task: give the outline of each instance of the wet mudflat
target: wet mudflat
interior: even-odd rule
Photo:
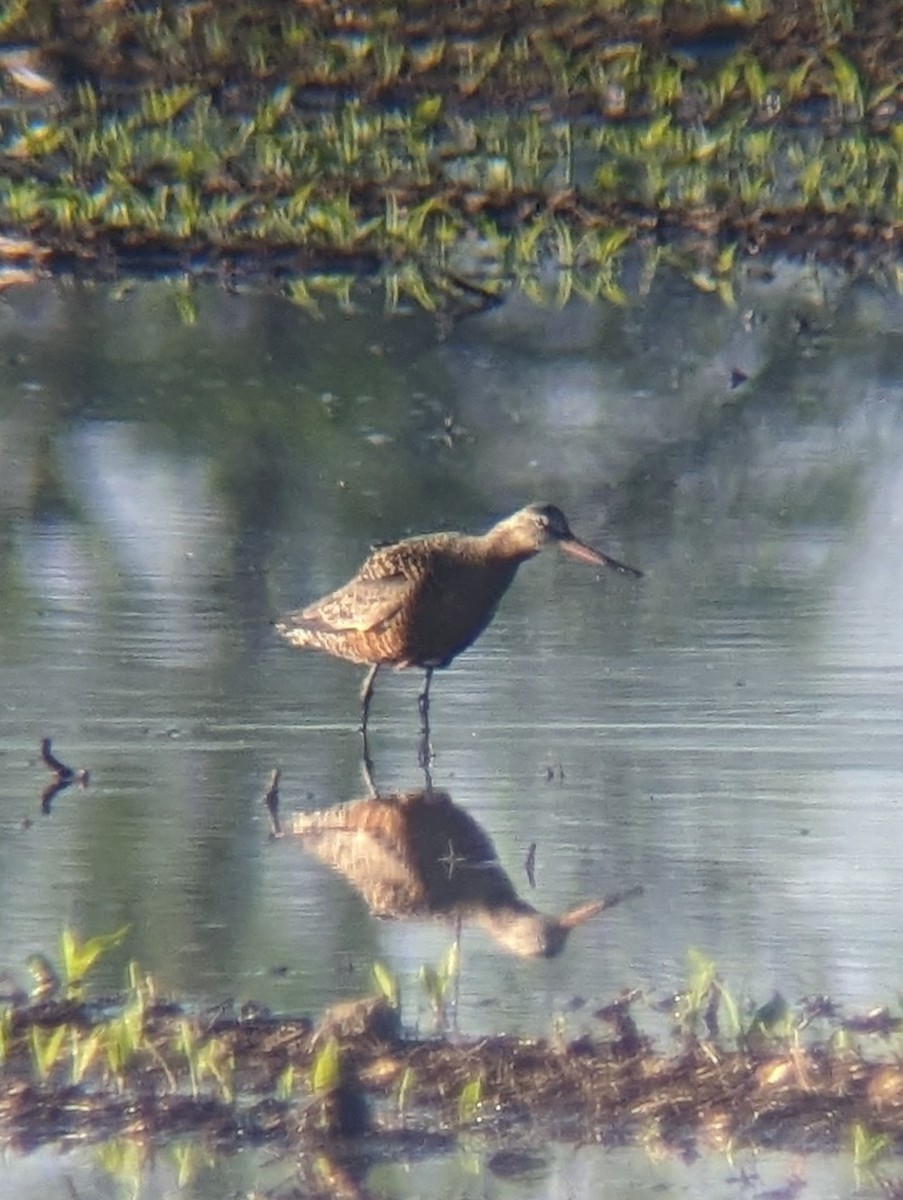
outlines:
[[[895,1033],[900,1021],[881,1014],[846,1019],[824,1000],[797,1015],[760,1009],[730,1047],[720,1034],[719,1021],[736,1022],[734,1003],[711,972],[673,1002],[682,1026],[682,1045],[668,1055],[657,1054],[636,1027],[632,997],[626,995],[593,1015],[609,1032],[572,1039],[401,1037],[397,1008],[386,996],[333,1006],[318,1023],[254,1012],[189,1014],[155,996],[149,979],[137,978],[124,1008],[114,1015],[74,999],[17,1003],[5,1023],[5,1091],[0,1107],[0,1134],[20,1152],[50,1144],[102,1143],[126,1138],[161,1147],[189,1135],[221,1153],[268,1145],[281,1156],[297,1155],[302,1183],[266,1194],[334,1194],[337,1179],[347,1178],[351,1195],[378,1161],[413,1161],[448,1154],[469,1130],[501,1160],[508,1144],[512,1175],[529,1174],[538,1157],[522,1148],[563,1140],[614,1147],[638,1141],[661,1154],[691,1159],[701,1152],[854,1150],[858,1167],[874,1169],[872,1181],[890,1196],[898,1185],[874,1161],[899,1143],[903,1110],[903,1075],[897,1062],[877,1062],[859,1048]],[[66,1055],[51,1050],[59,1032],[65,1032]]]
[[[309,310],[326,297],[346,302],[361,274],[380,280],[390,298],[457,315],[494,305],[515,281],[530,292],[624,300],[623,259],[641,253],[648,278],[667,261],[705,288],[729,296],[734,258],[768,252],[806,254],[877,278],[894,279],[901,214],[895,129],[900,115],[899,3],[748,4],[601,4],[468,1],[439,11],[413,0],[398,5],[317,3],[294,12],[277,3],[231,4],[211,13],[190,3],[95,11],[74,3],[16,7],[3,19],[0,76],[7,99],[5,140],[0,150],[3,287],[29,282],[49,269],[72,269],[100,278],[183,270],[233,282],[265,277]]]

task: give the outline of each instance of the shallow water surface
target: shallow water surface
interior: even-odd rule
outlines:
[[[720,1153],[705,1153],[689,1162],[655,1145],[644,1151],[623,1147],[609,1149],[588,1145],[578,1147],[533,1143],[527,1138],[513,1151],[490,1151],[475,1134],[452,1156],[413,1155],[411,1160],[376,1164],[367,1175],[368,1194],[394,1200],[412,1196],[483,1196],[498,1200],[539,1200],[547,1196],[599,1196],[600,1180],[606,1197],[658,1196],[676,1200],[704,1195],[726,1200],[751,1196],[811,1195],[823,1200],[836,1200],[856,1193],[856,1174],[850,1166],[838,1171],[836,1158],[815,1153],[806,1155],[771,1154],[765,1159],[741,1151],[730,1160]],[[163,1200],[174,1195],[188,1195],[198,1200],[210,1200],[234,1194],[292,1196],[300,1171],[293,1159],[268,1150],[253,1151],[217,1161],[211,1156],[174,1145],[139,1169],[140,1156],[110,1155],[106,1170],[93,1151],[78,1149],[63,1156],[53,1151],[42,1151],[13,1164],[7,1176],[11,1193],[23,1200],[68,1200],[73,1194],[105,1198],[124,1194],[139,1179],[143,1200]],[[58,1182],[62,1165],[66,1182]]]
[[[288,838],[271,842],[261,800],[272,767],[281,766],[283,809],[316,810],[364,795],[356,721],[360,668],[280,644],[271,618],[344,582],[374,541],[441,527],[478,529],[534,498],[560,503],[580,535],[645,570],[642,581],[596,572],[551,552],[524,566],[488,632],[432,685],[433,779],[486,830],[522,897],[547,914],[641,883],[645,894],[578,928],[557,960],[513,958],[481,930],[465,927],[457,1026],[465,1032],[546,1032],[562,1013],[570,1031],[594,1027],[590,1012],[628,986],[659,1000],[681,986],[691,945],[713,958],[733,991],[758,1000],[825,993],[852,1009],[894,999],[900,980],[903,934],[899,919],[903,687],[903,421],[903,311],[897,298],[788,270],[770,289],[750,284],[736,312],[674,284],[637,312],[581,307],[546,315],[515,301],[440,338],[429,318],[364,311],[316,323],[273,297],[200,292],[198,325],[182,327],[165,285],[146,285],[123,297],[46,284],[5,301],[0,328],[0,967],[25,983],[24,959],[36,949],[53,954],[63,925],[88,934],[130,925],[126,944],[98,968],[99,985],[119,988],[128,958],[200,1005],[250,999],[297,1013],[367,990],[375,959],[400,976],[405,1020],[425,1031],[432,1021],[416,972],[445,953],[453,933],[447,925],[374,921],[350,884]],[[418,788],[416,673],[381,673],[371,715],[376,778],[384,790]],[[91,769],[90,786],[65,790],[42,815],[42,736],[67,763]],[[536,842],[536,888],[522,865]],[[750,377],[732,388],[733,367]]]

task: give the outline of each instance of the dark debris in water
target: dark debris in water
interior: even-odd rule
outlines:
[[[85,768],[75,769],[64,763],[53,753],[51,737],[43,737],[39,751],[43,762],[52,775],[51,780],[45,787],[42,793],[41,808],[45,815],[49,814],[54,800],[59,793],[76,783],[82,788],[86,788],[90,781],[89,771]]]

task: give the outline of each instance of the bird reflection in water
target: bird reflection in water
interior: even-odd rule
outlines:
[[[494,845],[484,829],[442,790],[417,790],[357,800],[318,812],[292,814],[285,822],[285,831],[302,836],[304,848],[346,877],[376,917],[400,919],[445,918],[458,923],[471,922],[485,929],[504,950],[522,957],[554,957],[562,951],[572,930],[610,906],[642,890],[638,889],[579,905],[560,916],[547,916],[522,899],[498,859]]]

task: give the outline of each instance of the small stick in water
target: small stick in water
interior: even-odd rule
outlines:
[[[88,770],[84,768],[74,769],[62,762],[53,754],[51,741],[50,737],[43,737],[41,744],[40,751],[43,762],[52,773],[54,777],[42,792],[41,804],[42,812],[48,814],[51,810],[52,801],[58,793],[76,782],[83,788],[88,785],[90,776]]]
[[[536,841],[530,843],[525,860],[524,867],[529,884],[531,888],[536,888],[535,873],[535,866],[537,847]]]
[[[264,797],[263,801],[268,811],[270,827],[270,835],[273,839],[283,836],[279,816],[279,784],[281,777],[281,769],[277,767],[272,770],[268,789]]]
[[[51,739],[48,737],[43,737],[41,744],[41,756],[44,763],[57,777],[61,781],[69,781],[73,779],[75,774],[72,768],[63,763],[53,755]]]

